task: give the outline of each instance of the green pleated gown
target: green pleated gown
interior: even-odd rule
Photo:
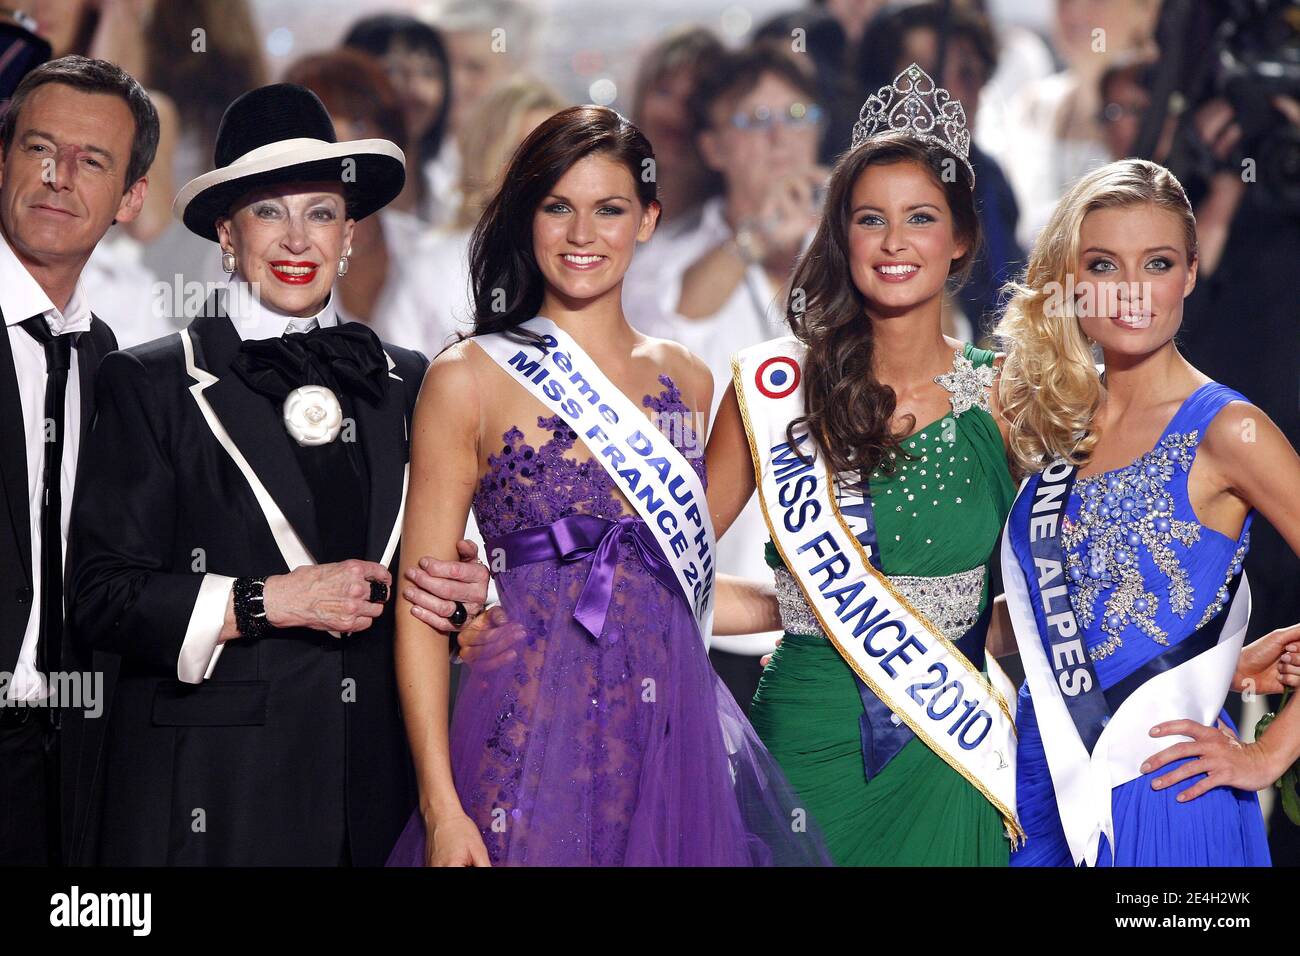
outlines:
[[[863,707],[852,671],[833,646],[821,635],[786,633],[764,673],[749,711],[752,723],[817,822],[837,866],[1006,866],[1011,848],[999,814],[983,795],[920,740],[913,738],[876,778],[866,780],[860,734]],[[915,460],[898,459],[892,475],[872,474],[870,483],[882,568],[887,575],[943,576],[988,563],[1015,493],[998,427],[989,413],[975,407],[920,428],[901,445]],[[976,368],[992,365],[995,353],[966,346],[963,354]],[[772,567],[782,567],[781,559],[769,541],[766,558]],[[982,602],[988,601],[988,574],[986,570]]]

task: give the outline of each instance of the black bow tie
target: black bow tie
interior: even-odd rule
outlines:
[[[293,389],[307,385],[322,385],[336,392],[343,391],[377,402],[383,397],[387,379],[387,362],[380,341],[373,331],[361,323],[348,322],[333,327],[268,339],[244,341],[230,368],[252,389],[281,403]]]

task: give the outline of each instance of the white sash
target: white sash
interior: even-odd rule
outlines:
[[[477,336],[473,340],[510,376],[574,430],[649,527],[669,564],[673,567],[681,592],[693,614],[706,647],[712,630],[715,537],[703,486],[691,465],[665,435],[648,423],[643,411],[616,387],[572,338],[547,318],[536,317],[519,326],[546,339],[548,351],[501,333]]]
[[[1155,725],[1177,719],[1189,719],[1214,727],[1231,685],[1245,636],[1251,605],[1250,589],[1243,570],[1237,593],[1226,612],[1218,644],[1190,660],[1153,676],[1129,696],[1108,719],[1090,755],[1079,734],[1045,651],[1024,573],[1012,544],[1011,516],[1004,531],[1001,558],[1007,602],[1053,784],[1062,825],[1075,864],[1095,865],[1101,836],[1105,835],[1115,853],[1111,789],[1139,777],[1141,764],[1153,754],[1191,737],[1151,737],[1149,731]],[[1054,578],[1046,584],[1063,584],[1062,580]],[[1023,496],[1029,478],[1020,487]]]
[[[801,383],[805,346],[791,336],[747,348],[732,359],[734,384],[753,459],[760,502],[774,543],[830,641],[867,686],[937,754],[969,781],[999,810],[1013,844],[1024,838],[1015,811],[1015,730],[1006,701],[958,649],[873,567],[838,507],[835,483],[807,431],[796,432],[796,441],[811,464],[801,462],[786,439],[787,424],[805,412]]]

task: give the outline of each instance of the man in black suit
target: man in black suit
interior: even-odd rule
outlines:
[[[117,345],[109,326],[94,316],[80,283],[81,270],[112,223],[132,221],[140,212],[159,135],[157,113],[137,81],[111,63],[69,56],[40,66],[24,77],[0,123],[0,310],[5,328],[0,343],[0,661],[0,864],[43,865],[67,860],[85,799],[76,774],[84,739],[96,736],[108,691],[99,662],[79,655],[65,628],[63,554],[80,446],[94,414],[94,379],[101,359]]]
[[[84,861],[123,865],[382,865],[415,806],[414,779],[398,702],[393,659],[393,604],[389,599],[406,491],[409,419],[427,362],[420,354],[382,343],[361,323],[339,323],[331,294],[336,277],[346,274],[353,224],[391,201],[404,185],[403,156],[383,139],[340,143],[320,101],[304,88],[280,84],[246,93],[229,107],[218,132],[215,168],[181,189],[173,210],[193,232],[220,244],[230,281],[184,331],[110,356],[100,371],[98,414],[83,457],[96,479],[78,488],[69,551],[70,613],[79,637],[122,658],[105,741],[94,775],[96,829],[87,838]]]

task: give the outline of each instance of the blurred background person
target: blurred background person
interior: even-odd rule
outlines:
[[[783,328],[784,292],[797,257],[818,220],[820,192],[828,173],[817,162],[821,115],[814,80],[804,63],[776,44],[762,43],[723,54],[702,71],[690,102],[695,140],[705,166],[720,176],[724,191],[704,202],[697,226],[673,237],[662,267],[651,278],[655,293],[636,305],[648,333],[681,341],[708,364],[718,381],[730,380],[730,354],[746,345],[770,338]]]
[[[1065,68],[1024,88],[1008,107],[1008,120],[999,143],[991,144],[1016,193],[1021,213],[1017,238],[1023,248],[1030,246],[1068,185],[1087,172],[1110,160],[1098,118],[1101,106],[1098,79],[1116,55],[1150,48],[1160,0],[1055,0],[1052,43]]]
[[[183,4],[155,1],[148,26],[141,38],[144,75],[140,79],[151,91],[158,90],[176,107],[175,149],[170,154],[170,176],[174,186],[187,182],[212,166],[217,128],[228,104],[239,96],[270,81],[259,24],[249,0],[197,0]],[[214,282],[224,280],[218,248],[189,232],[169,215],[176,188],[167,189],[165,195],[151,176],[151,193],[164,202],[168,221],[164,232],[143,247],[141,262],[165,287],[180,281]],[[145,341],[185,325],[192,316],[167,314],[168,326],[138,340]],[[160,109],[164,133],[167,138],[166,111]],[[123,340],[123,348],[136,343]]]
[[[714,32],[701,26],[686,26],[669,32],[645,51],[638,65],[632,96],[632,118],[652,144],[661,205],[660,215],[653,237],[639,248],[625,278],[625,311],[635,328],[661,328],[663,309],[658,303],[657,288],[660,276],[673,259],[681,257],[680,237],[698,233],[705,202],[722,194],[726,186],[721,174],[704,163],[696,141],[696,125],[691,103],[702,73],[726,55],[726,48]]]
[[[1133,156],[1142,117],[1150,108],[1149,76],[1152,59],[1149,55],[1132,53],[1117,57],[1102,73],[1098,81],[1100,100],[1098,122],[1107,151],[1111,158],[1116,160]]]
[[[451,225],[457,230],[470,231],[478,221],[488,202],[499,189],[502,176],[515,150],[527,135],[549,117],[570,105],[551,85],[531,75],[517,74],[502,81],[482,99],[476,108],[476,115],[460,138],[461,164],[462,168],[459,189],[460,203]]]
[[[759,25],[751,38],[755,42],[770,42],[785,46],[790,52],[805,56],[817,76],[818,100],[824,111],[822,139],[819,149],[819,161],[828,166],[850,145],[852,126],[857,121],[861,104],[870,91],[861,89],[856,70],[862,39],[871,20],[885,4],[886,0],[812,0],[803,7],[774,16]]]
[[[742,348],[783,334],[787,287],[796,260],[816,226],[827,171],[816,162],[822,129],[815,78],[807,64],[780,44],[760,43],[721,55],[703,68],[690,103],[696,144],[706,167],[721,176],[724,192],[705,201],[695,228],[666,239],[660,265],[626,285],[625,308],[640,331],[681,342],[708,365],[714,377],[713,416],[731,378],[731,355]],[[763,556],[768,530],[754,498],[718,545],[718,572],[764,580],[771,575]],[[771,650],[776,634],[766,638],[714,636],[710,658],[737,700],[747,709],[761,673],[757,658]]]
[[[436,28],[414,17],[394,14],[382,14],[363,18],[350,27],[343,41],[344,46],[369,54],[379,60],[398,96],[406,130],[404,137],[408,168],[420,174],[408,176],[404,190],[393,205],[396,209],[413,214],[433,224],[443,224],[451,216],[454,192],[453,185],[440,181],[438,161],[448,137],[452,84],[450,61],[443,37]]]
[[[1008,107],[1023,89],[1057,72],[1058,62],[1045,36],[1049,31],[1055,0],[953,0],[986,17],[993,26],[998,46],[997,66],[982,91],[979,121],[973,128],[973,136],[985,153],[995,155],[1012,119]]]
[[[143,42],[143,76],[149,87],[163,93],[176,104],[179,114],[179,130],[172,171],[174,179],[181,184],[211,166],[218,126],[228,104],[239,96],[270,81],[256,18],[248,0],[192,0],[186,3],[156,2]]]
[[[522,73],[506,79],[481,100],[460,139],[460,161],[459,206],[450,225],[429,234],[426,260],[439,281],[427,284],[422,301],[430,325],[467,333],[472,330],[474,313],[469,274],[468,250],[471,234],[489,200],[496,192],[514,151],[531,131],[556,112],[570,105],[548,84]]]
[[[639,63],[631,100],[631,118],[653,145],[661,208],[660,223],[650,243],[638,250],[633,267],[648,257],[657,240],[666,235],[678,234],[697,223],[699,210],[704,200],[723,191],[720,175],[705,165],[696,146],[690,104],[701,70],[724,54],[724,46],[713,31],[699,26],[687,26],[669,32],[644,53]]]
[[[981,108],[982,90],[998,66],[998,48],[991,25],[985,16],[961,4],[938,2],[910,2],[887,5],[872,19],[861,41],[857,70],[864,97],[889,84],[911,63],[916,63],[962,104],[969,128],[975,127]],[[1001,286],[1024,265],[1024,254],[1016,239],[1019,212],[1014,193],[999,163],[972,142],[968,156],[975,172],[975,200],[984,239],[967,281],[951,299],[961,315],[945,310],[945,328],[949,334],[964,341],[978,341],[997,319]]]
[[[447,130],[437,154],[423,158],[427,195],[424,218],[437,227],[449,225],[461,203],[457,192],[461,174],[460,136],[465,132],[481,101],[495,86],[513,74],[529,69],[532,37],[540,22],[533,5],[517,0],[441,0],[426,7],[429,21],[435,24],[445,43],[450,71],[449,91],[447,95]]]

